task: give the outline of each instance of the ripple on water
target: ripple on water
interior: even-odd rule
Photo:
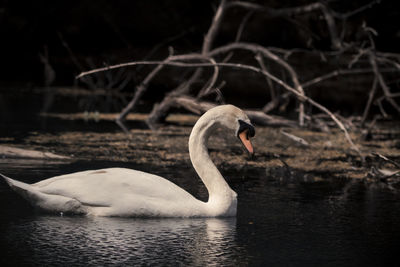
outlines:
[[[19,261],[29,264],[45,265],[70,264],[76,265],[83,264],[97,265],[146,264],[186,264],[205,265],[217,262],[224,265],[231,265],[238,256],[235,247],[235,233],[236,223],[235,219],[147,219],[113,218],[73,217],[39,216],[33,220],[9,226],[4,237],[10,241],[10,250],[20,257]],[[19,240],[23,247],[29,247],[33,250],[20,251],[15,240]],[[232,255],[230,251],[237,255]]]

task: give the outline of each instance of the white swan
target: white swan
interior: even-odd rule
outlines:
[[[34,184],[27,184],[1,175],[12,188],[26,199],[34,206],[46,211],[64,213],[85,214],[99,216],[189,217],[236,216],[237,194],[231,189],[209,157],[206,145],[208,138],[216,128],[223,127],[233,131],[236,136],[240,139],[249,153],[253,154],[253,148],[248,137],[254,136],[254,129],[245,113],[237,107],[230,105],[223,105],[211,109],[199,118],[192,130],[189,140],[189,148],[190,158],[196,171],[204,183],[209,193],[208,203],[197,199],[183,189],[163,178],[149,173],[123,168],[114,168],[86,171],[53,177]]]

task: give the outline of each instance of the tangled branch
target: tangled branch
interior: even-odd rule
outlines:
[[[155,66],[137,87],[133,98],[118,116],[117,121],[120,125],[128,113],[135,107],[153,79],[167,66],[193,69],[191,76],[174,89],[170,90],[161,102],[155,105],[147,120],[148,126],[153,127],[165,118],[172,107],[182,107],[193,112],[203,112],[209,107],[216,104],[200,100],[213,92],[217,93],[218,97],[222,98],[220,88],[216,85],[220,77],[221,72],[228,68],[257,73],[265,78],[267,88],[270,88],[271,100],[261,111],[247,112],[261,124],[270,124],[293,125],[282,119],[271,119],[266,113],[276,108],[283,99],[288,102],[289,96],[294,96],[298,107],[298,124],[303,127],[305,119],[311,116],[305,114],[305,104],[316,108],[327,115],[343,133],[352,150],[356,151],[363,162],[365,156],[353,141],[342,119],[308,95],[304,89],[313,86],[318,86],[330,79],[341,76],[351,77],[370,73],[374,76],[362,118],[362,124],[367,120],[371,107],[375,102],[383,115],[388,116],[381,101],[387,101],[393,109],[400,113],[400,107],[395,98],[400,97],[399,93],[393,93],[385,79],[385,74],[400,72],[400,55],[376,51],[374,40],[375,30],[363,24],[362,29],[367,35],[368,41],[360,44],[344,42],[343,37],[344,28],[340,34],[337,20],[344,22],[354,15],[360,13],[378,3],[378,0],[373,1],[354,10],[341,14],[335,11],[329,6],[329,2],[317,2],[297,7],[276,9],[249,2],[221,0],[212,20],[198,53],[191,53],[179,55],[171,54],[163,60],[150,61],[146,60],[129,62],[90,70],[79,74],[76,78],[81,79],[93,74],[128,67],[148,65]],[[250,19],[253,14],[262,14],[269,17],[302,16],[311,12],[320,12],[326,24],[326,31],[329,35],[332,51],[325,52],[296,49],[287,50],[280,48],[268,48],[260,44],[247,42],[240,40]],[[342,58],[351,57],[347,64],[348,68],[338,68],[327,73],[318,74],[307,81],[301,81],[299,72],[290,61],[289,57],[296,53],[318,55],[322,62],[328,62],[331,57]],[[232,8],[246,9],[247,13],[242,19],[232,42],[217,47],[213,45],[224,22],[225,13]],[[256,61],[258,67],[246,62],[231,62],[233,54],[240,50],[251,55],[251,59]],[[193,84],[200,81],[204,84],[197,92],[193,92]],[[269,70],[265,63],[272,63],[276,68]],[[363,57],[368,57],[368,65],[360,62]],[[212,68],[212,74],[204,73],[204,68]],[[284,89],[283,93],[277,93],[273,88]],[[379,97],[378,88],[382,88],[382,95]],[[287,82],[286,76],[290,77]]]

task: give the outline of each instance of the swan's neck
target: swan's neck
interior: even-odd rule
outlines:
[[[236,201],[236,193],[231,189],[227,183],[210,158],[206,145],[210,135],[219,125],[214,119],[202,116],[197,122],[193,129],[189,139],[189,150],[190,156],[193,166],[205,185],[209,193],[209,202],[223,202],[229,206],[232,201]]]

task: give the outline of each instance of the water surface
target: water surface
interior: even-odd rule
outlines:
[[[267,175],[265,170],[258,169],[245,172],[222,170],[229,183],[239,196],[237,218],[169,219],[105,218],[52,215],[35,212],[27,203],[13,192],[4,182],[0,180],[0,266],[13,265],[41,266],[46,265],[84,266],[131,265],[252,266],[389,266],[398,259],[397,251],[400,246],[400,199],[397,193],[378,187],[366,186],[362,183],[332,180],[308,182]],[[142,169],[167,177],[202,199],[207,199],[206,193],[190,168],[157,169],[152,166],[136,166],[128,163],[102,162],[80,162],[59,164],[47,164],[35,161],[0,160],[0,171],[11,177],[32,183],[55,175],[88,169],[116,166]]]

